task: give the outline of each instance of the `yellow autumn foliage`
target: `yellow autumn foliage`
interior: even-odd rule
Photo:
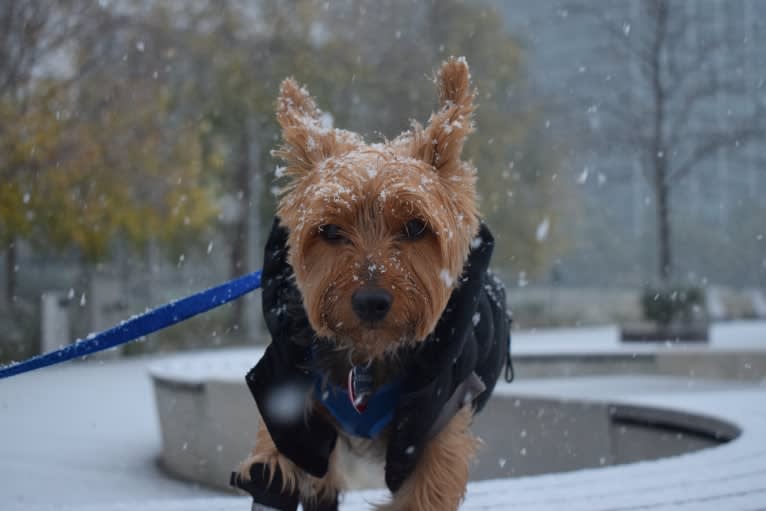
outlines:
[[[0,118],[6,129],[0,146],[3,156],[0,160],[0,239],[24,238],[56,248],[73,247],[79,249],[87,260],[96,261],[106,257],[112,242],[119,236],[139,245],[151,239],[170,242],[205,228],[216,214],[212,189],[203,182],[203,166],[198,129],[190,125],[168,127],[166,102],[161,96],[146,94],[142,100],[91,115],[72,115],[61,100],[31,101],[23,111],[6,101],[0,108]]]

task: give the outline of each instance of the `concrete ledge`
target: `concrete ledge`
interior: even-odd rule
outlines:
[[[606,394],[596,399],[593,390],[582,389],[577,395],[556,396],[555,386],[528,382],[532,386],[544,389],[541,393],[524,395],[525,384],[500,385],[497,393],[476,420],[472,430],[489,446],[472,469],[472,481],[559,472],[657,459],[712,447],[736,438],[739,434],[737,427],[715,417],[655,407],[623,404]],[[257,410],[243,380],[235,377],[243,357],[253,363],[261,353],[237,351],[229,353],[186,355],[151,368],[162,433],[161,465],[176,477],[229,491],[228,475],[249,452],[256,435]],[[354,489],[381,487],[384,482],[355,469],[350,485]],[[686,380],[666,378],[662,381],[666,389],[677,391],[686,389]],[[649,383],[635,378],[632,384],[641,388]],[[602,378],[601,385],[626,379]],[[234,371],[226,378],[226,370]],[[569,384],[578,380],[566,379]]]
[[[163,469],[177,478],[197,482],[229,491],[229,474],[250,451],[257,429],[257,412],[254,402],[244,384],[244,375],[261,355],[261,350],[248,349],[198,353],[176,356],[151,366],[150,373],[152,377],[162,440],[160,463]]]
[[[674,393],[661,392],[627,399],[629,405],[675,410],[687,414],[716,417],[737,426],[742,432],[736,439],[718,447],[660,460],[531,477],[505,478],[470,483],[465,503],[460,507],[464,511],[610,511],[747,511],[764,510],[766,501],[766,444],[763,439],[766,432],[766,388],[760,386],[740,387],[735,386]],[[249,498],[241,497],[163,500],[72,508],[78,511],[177,511],[244,511],[250,508]],[[587,381],[575,382],[574,389],[563,380],[536,391],[559,397],[590,390],[601,396],[624,386],[625,381],[610,385],[608,379],[594,378]],[[351,492],[340,505],[343,511],[371,509],[373,503],[386,501],[387,495],[383,490]],[[502,387],[501,393],[512,396],[508,388]],[[506,462],[514,464],[517,455]]]
[[[483,420],[495,427],[485,434],[488,445],[504,444],[508,454],[485,450],[474,472],[481,476],[503,467],[500,476],[470,483],[463,510],[574,511],[610,510],[717,511],[752,511],[766,509],[766,385],[766,323],[713,324],[710,343],[703,349],[674,345],[620,345],[616,327],[521,333],[513,339],[518,383],[498,386],[498,401],[524,412],[512,421],[502,421],[507,411],[489,406],[476,423],[479,429]],[[640,439],[647,422],[655,429],[666,429],[670,436],[684,435],[693,441],[712,436],[714,440],[730,440],[721,445],[649,461],[626,463],[647,455],[647,442]],[[225,498],[152,502],[109,506],[108,511],[143,509],[150,511],[242,511],[249,508],[248,498]],[[606,430],[587,426],[601,422],[583,418],[601,412],[606,402],[610,428],[633,428],[629,437],[639,440],[603,449],[613,440]],[[372,503],[386,501],[388,492],[377,490],[350,492],[340,507],[345,511],[373,508]],[[561,465],[572,462],[568,472],[542,474],[542,458],[559,455]],[[240,384],[242,375],[258,358],[250,352],[236,378],[219,375],[215,381]],[[562,378],[554,381],[534,379],[541,376]],[[627,464],[611,465],[617,457]],[[536,428],[535,442],[529,433]]]

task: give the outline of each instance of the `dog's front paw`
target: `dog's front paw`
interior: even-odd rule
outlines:
[[[268,465],[260,463],[251,463],[246,465],[238,472],[232,473],[230,483],[234,487],[244,490],[253,497],[252,511],[296,511],[299,503],[299,495],[295,488],[290,488],[285,485],[281,470],[276,466],[269,467]]]
[[[278,508],[268,507],[255,502],[252,503],[251,511],[279,511],[279,509]]]
[[[265,468],[277,465],[276,461],[277,455],[272,456],[268,456],[262,453],[257,454],[254,452],[241,462],[237,474],[236,472],[237,477],[244,481],[249,481],[251,478],[251,473],[254,467],[261,467]]]

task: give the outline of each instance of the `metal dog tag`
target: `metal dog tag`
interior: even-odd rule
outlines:
[[[371,366],[355,366],[349,371],[348,380],[348,392],[349,398],[354,409],[361,414],[366,410],[368,402],[373,392],[373,387],[374,379]]]

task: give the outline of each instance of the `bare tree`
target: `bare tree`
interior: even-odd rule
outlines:
[[[671,0],[644,0],[612,4],[598,3],[598,10],[590,3],[570,4],[572,13],[588,17],[606,34],[603,59],[618,59],[630,78],[622,81],[625,86],[609,94],[587,99],[598,113],[606,144],[623,155],[635,158],[654,195],[657,211],[658,260],[657,275],[661,283],[666,284],[673,279],[673,264],[671,210],[673,202],[673,188],[686,176],[726,152],[726,158],[733,158],[744,151],[730,151],[757,140],[766,130],[763,104],[748,94],[748,87],[737,62],[729,53],[734,44],[724,25],[723,9],[727,8],[726,3],[713,4],[714,9],[701,9],[697,3]]]

